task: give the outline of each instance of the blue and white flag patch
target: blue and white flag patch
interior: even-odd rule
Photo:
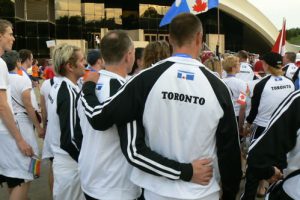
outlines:
[[[193,81],[194,79],[194,74],[193,72],[189,72],[180,70],[178,70],[177,74],[177,78],[186,80],[190,80]]]
[[[96,90],[101,90],[103,86],[103,84],[97,84],[96,86]]]

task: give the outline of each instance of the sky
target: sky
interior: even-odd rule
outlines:
[[[283,18],[285,17],[286,19],[286,27],[287,29],[294,28],[300,28],[300,0],[247,0],[259,9],[264,15],[268,17],[273,24],[279,29],[281,29],[282,25]]]

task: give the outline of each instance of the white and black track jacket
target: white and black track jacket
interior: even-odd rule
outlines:
[[[292,172],[300,168],[300,119],[299,115],[300,111],[300,90],[292,93],[281,103],[272,116],[271,120],[263,134],[250,146],[248,158],[248,167],[252,170],[254,175],[259,179],[269,179],[274,173],[273,165],[280,169],[284,169],[284,173],[285,177]],[[285,192],[294,199],[300,199],[300,174],[293,179],[293,183],[287,181],[284,185]]]
[[[55,158],[55,154],[66,155],[70,155],[77,162],[81,144],[82,136],[79,120],[76,110],[77,96],[79,92],[78,86],[73,83],[65,77],[60,79],[61,81],[55,83],[51,88],[50,93],[48,96],[48,124],[47,128],[51,134],[50,145]]]
[[[236,74],[236,78],[238,78],[246,82],[247,83],[252,80],[256,79],[256,77],[252,69],[252,65],[246,62],[241,62],[240,65],[240,72]]]
[[[115,125],[105,131],[97,131],[91,126],[85,114],[83,103],[79,99],[78,106],[78,112],[80,120],[80,124],[83,131],[83,138],[78,163],[80,173],[81,185],[83,192],[96,199],[119,199],[130,200],[138,198],[140,195],[140,188],[132,183],[130,180],[130,174],[133,167],[128,163],[121,150],[119,137],[117,128]],[[125,79],[117,74],[105,70],[101,70],[99,79],[96,88],[96,93],[100,102],[104,102],[108,98],[116,93],[121,86],[125,83]]]
[[[253,95],[251,99],[251,109],[249,114],[246,119],[248,123],[254,123],[262,127],[266,127],[273,113],[278,106],[289,94],[295,90],[293,82],[289,79],[283,76],[277,76],[269,75],[260,80],[254,87]]]
[[[220,190],[217,178],[220,171],[224,199],[234,199],[238,191],[241,174],[240,155],[237,125],[229,90],[222,81],[206,69],[199,61],[190,58],[172,57],[158,63],[154,66],[143,71],[131,79],[110,99],[100,104],[94,90],[97,84],[90,82],[84,83],[81,99],[84,103],[86,116],[94,129],[99,130],[104,130],[115,124],[119,126],[123,151],[129,162],[136,167],[132,173],[131,180],[135,183],[151,191],[164,196],[179,198],[200,198]],[[214,162],[214,175],[208,187],[189,183],[193,173],[191,162],[203,158],[212,158]]]
[[[284,71],[284,75],[290,79],[292,79],[298,68],[295,64],[296,63],[290,63],[286,65],[281,69]]]

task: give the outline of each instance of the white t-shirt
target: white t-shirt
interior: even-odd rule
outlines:
[[[235,116],[239,116],[240,106],[241,105],[237,102],[241,93],[245,94],[246,96],[247,92],[247,83],[244,81],[235,77],[236,76],[231,76],[233,77],[227,77],[223,78],[223,80],[226,84],[230,90],[233,103],[234,107]]]
[[[0,56],[0,88],[1,90],[5,90],[6,92],[8,104],[12,111],[11,97],[10,92],[10,88],[8,75],[8,71],[7,66],[3,59]],[[2,121],[1,117],[0,119],[0,134],[4,134],[2,133],[8,134],[8,130]]]
[[[39,110],[39,108],[36,97],[34,90],[33,88],[31,91],[31,100],[32,106],[33,106],[35,110]],[[29,85],[29,82],[32,86],[32,82],[28,74],[23,71],[23,75],[28,83]]]
[[[240,65],[240,72],[236,74],[236,78],[238,78],[246,82],[247,84],[250,81],[254,79],[254,73],[252,69],[250,64],[245,62],[241,62]]]
[[[30,89],[31,91],[32,87],[32,84],[26,80],[25,75],[21,76],[15,73],[10,73],[9,76],[9,80],[11,84],[11,88],[12,104],[14,112],[15,113],[22,113],[26,112],[26,109],[24,108],[24,104],[22,100],[22,93],[27,90]]]

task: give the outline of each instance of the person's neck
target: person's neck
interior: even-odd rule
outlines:
[[[90,67],[92,68],[92,69],[98,72],[99,71],[101,70],[101,66],[95,65]]]
[[[4,53],[4,51],[1,47],[0,50],[0,58]]]
[[[105,66],[105,70],[112,72],[121,76],[124,78],[126,78],[127,74],[127,71],[125,66],[119,65],[108,65],[110,66]]]
[[[173,53],[174,54],[185,54],[190,56],[195,59],[197,59],[199,55],[199,52],[194,50],[196,49],[189,46],[184,46],[182,47],[175,47]]]
[[[23,64],[21,64],[21,68],[25,69],[26,71],[29,67]]]
[[[77,85],[77,82],[79,78],[76,78],[78,77],[73,74],[67,74],[65,77],[69,79],[70,81],[76,85]]]
[[[227,76],[235,76],[236,74],[236,72],[227,72]]]

